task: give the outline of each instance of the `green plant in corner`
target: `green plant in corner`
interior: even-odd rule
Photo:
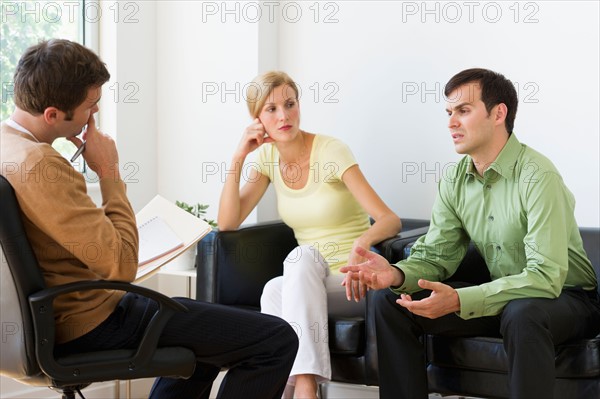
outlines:
[[[194,205],[187,204],[186,202],[180,201],[176,201],[176,205],[184,210],[197,217],[207,222],[212,228],[217,228],[217,224],[214,220],[210,220],[206,218],[206,211],[209,205],[202,204],[198,203]]]

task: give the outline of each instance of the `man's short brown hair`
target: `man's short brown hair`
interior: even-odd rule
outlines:
[[[447,97],[459,87],[469,83],[477,82],[481,90],[481,101],[485,104],[488,116],[493,107],[501,103],[505,104],[507,108],[507,115],[505,121],[506,130],[510,135],[513,131],[518,104],[518,98],[516,90],[512,82],[499,73],[490,70],[479,68],[474,68],[461,71],[452,77],[445,86],[444,94]]]
[[[67,119],[72,115],[72,111],[84,101],[90,88],[101,86],[110,79],[110,75],[105,65],[95,53],[78,43],[62,39],[51,39],[30,47],[25,52],[19,61],[14,76],[14,99],[17,107],[34,115],[42,114],[47,107],[55,107],[67,114]]]

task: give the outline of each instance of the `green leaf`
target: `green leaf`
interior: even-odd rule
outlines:
[[[209,207],[209,205],[205,204],[198,203],[194,205],[191,205],[185,202],[176,200],[175,202],[177,206],[191,214],[203,220],[208,223],[211,227],[216,228],[218,227],[215,221],[211,219],[206,219],[206,211]]]

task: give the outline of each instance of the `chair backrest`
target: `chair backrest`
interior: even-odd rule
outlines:
[[[472,242],[467,251],[465,256],[456,272],[448,281],[464,281],[476,284],[481,284],[490,280],[489,274],[484,259],[478,252]],[[584,249],[594,268],[597,277],[598,285],[598,293],[600,296],[600,228],[580,227],[579,230],[582,238]],[[404,248],[404,256],[408,258],[413,242]]]
[[[598,282],[598,292],[600,296],[600,228],[585,228],[580,228],[580,232],[582,237],[583,243],[584,248],[595,270]]]
[[[1,276],[1,313],[2,339],[0,347],[0,373],[29,385],[50,386],[58,390],[80,389],[94,382],[122,379],[126,380],[162,376],[177,378],[187,378],[192,375],[196,364],[196,354],[189,348],[174,346],[156,348],[160,334],[173,313],[188,311],[185,306],[155,291],[123,282],[98,280],[79,281],[46,289],[42,273],[24,229],[19,205],[13,189],[5,178],[0,175],[0,242],[2,251]],[[159,309],[152,317],[137,348],[127,349],[109,349],[63,356],[59,358],[54,358],[54,315],[52,309],[52,298],[65,293],[90,289],[111,289],[135,293],[155,300],[159,305]]]
[[[29,295],[46,287],[37,261],[24,230],[20,212],[20,208],[13,189],[4,176],[0,176],[0,241],[2,254],[0,281],[1,285],[0,298],[0,312],[2,335],[0,343],[0,374],[19,380],[28,380],[27,383],[35,385],[32,379],[39,379],[41,385],[44,381],[36,359],[32,321],[28,300]]]
[[[472,244],[471,244],[467,253],[455,275],[452,276],[452,280],[464,281],[468,281],[476,284],[480,284],[485,281],[487,268],[483,259]],[[584,249],[594,268],[597,277],[597,281],[600,283],[600,228],[581,227],[579,230],[582,238]],[[600,295],[600,284],[598,286],[598,292]],[[472,276],[478,276],[474,281]],[[487,277],[489,282],[489,274]]]

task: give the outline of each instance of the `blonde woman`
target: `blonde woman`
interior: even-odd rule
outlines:
[[[273,71],[256,77],[248,87],[247,104],[253,121],[245,130],[231,161],[230,170],[236,172],[227,175],[220,201],[218,223],[221,231],[237,229],[261,199],[270,183],[274,185],[279,213],[283,221],[293,229],[299,246],[290,253],[284,262],[284,275],[267,282],[261,298],[261,312],[281,317],[290,323],[299,335],[300,347],[288,382],[294,389],[294,398],[316,398],[318,383],[331,378],[330,356],[327,340],[317,333],[327,327],[327,295],[344,295],[344,275],[338,271],[342,265],[359,263],[353,248],[358,247],[368,249],[375,244],[398,233],[401,227],[400,219],[386,205],[367,182],[348,147],[339,140],[328,136],[306,132],[300,129],[300,106],[297,86],[289,76],[283,72]],[[240,189],[241,171],[248,155],[256,149],[258,153],[244,185]],[[369,215],[375,220],[371,226]]]

